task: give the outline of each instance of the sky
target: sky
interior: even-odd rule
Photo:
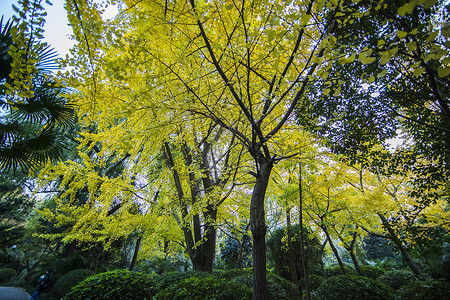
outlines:
[[[75,44],[69,37],[71,33],[71,29],[68,25],[68,22],[65,9],[63,8],[64,0],[49,0],[54,5],[50,6],[43,1],[44,5],[43,5],[47,12],[46,23],[44,26],[44,40],[50,45],[59,53],[60,57],[65,57],[65,55],[69,53],[69,49]],[[4,16],[4,20],[10,18],[15,14],[12,5],[15,4],[18,8],[17,0],[0,0],[0,15]]]

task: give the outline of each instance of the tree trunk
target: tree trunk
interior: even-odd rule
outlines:
[[[385,227],[389,234],[391,239],[397,247],[401,253],[406,262],[410,268],[420,279],[425,280],[425,277],[411,257],[406,249],[403,245],[401,241],[397,236],[392,227],[386,219],[381,213],[378,213],[384,227]]]
[[[136,263],[139,250],[141,241],[142,239],[142,235],[140,235],[137,239],[132,259],[130,265],[129,270],[132,271],[133,271],[134,268]]]
[[[353,232],[352,240],[350,244],[351,245],[347,247],[347,246],[345,247],[346,249],[349,253],[353,263],[356,271],[358,275],[361,275],[361,272],[358,261],[355,254],[355,247],[357,235],[356,231]]]
[[[303,197],[302,188],[302,166],[300,162],[299,167],[299,215],[300,237],[301,257],[303,269],[303,273],[305,284],[306,299],[309,300],[311,299],[310,295],[309,280],[309,275],[306,256],[305,251],[304,230],[303,227]]]
[[[326,225],[321,225],[321,227],[326,235],[326,236],[334,254],[342,271],[345,276],[347,273],[345,269],[344,265],[341,259],[337,250],[332,241],[328,231]]]
[[[293,283],[297,285],[298,281],[297,276],[295,257],[294,251],[292,243],[292,233],[291,224],[290,213],[290,209],[286,209],[286,213],[287,231],[288,255],[289,263],[289,267],[291,275],[291,279]]]
[[[265,239],[266,231],[264,202],[271,171],[273,167],[273,161],[269,158],[269,162],[264,158],[260,158],[260,167],[259,174],[257,174],[256,180],[251,199],[250,216],[250,223],[253,240],[253,300],[266,300],[267,298],[266,258],[266,251]]]
[[[321,267],[322,277],[327,278],[325,270],[325,266],[323,260],[323,256],[326,245],[328,241],[328,238],[325,238],[325,240],[323,244],[321,245],[320,252],[320,263]]]

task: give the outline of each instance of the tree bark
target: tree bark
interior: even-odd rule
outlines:
[[[290,213],[290,209],[286,209],[286,217],[287,227],[288,251],[289,267],[291,275],[291,281],[295,284],[297,285],[298,281],[297,276],[297,271],[296,267],[295,256],[292,241],[292,233],[291,224]]]
[[[304,236],[303,221],[303,204],[302,181],[302,165],[300,161],[299,168],[299,215],[300,237],[301,257],[303,269],[303,273],[305,284],[306,299],[309,300],[311,299],[310,293],[309,282],[309,275],[307,263],[306,259],[305,246]]]
[[[253,240],[253,300],[267,300],[267,288],[266,265],[266,247],[265,242],[266,230],[264,204],[265,196],[270,176],[271,171],[273,167],[273,161],[270,159],[260,158],[259,166],[260,166],[259,174],[257,174],[251,200],[250,215],[250,223]]]
[[[399,250],[402,256],[403,257],[410,268],[420,279],[425,280],[425,277],[411,257],[406,249],[403,245],[401,241],[396,234],[394,230],[387,220],[386,219],[383,214],[379,213],[378,213],[383,225],[386,229],[388,232],[391,239],[392,240]]]
[[[348,250],[349,252],[353,263],[356,271],[358,275],[361,275],[361,272],[358,261],[355,254],[355,247],[357,236],[356,230],[353,234],[352,241]]]
[[[130,265],[129,270],[132,271],[133,271],[134,268],[136,263],[139,250],[141,241],[142,239],[142,235],[140,235],[137,239],[132,259]]]
[[[321,225],[321,227],[325,234],[331,247],[334,254],[342,271],[345,276],[347,273],[345,269],[344,265],[341,259],[337,250],[332,241],[327,228],[326,225]]]

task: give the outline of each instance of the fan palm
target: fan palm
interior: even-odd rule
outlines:
[[[49,72],[56,67],[54,60],[56,56],[56,52],[48,46],[41,48],[33,58],[25,58],[37,61],[36,66],[37,72],[33,77],[32,84],[33,96],[21,99],[16,99],[7,98],[5,83],[9,82],[13,59],[8,52],[14,44],[13,33],[13,24],[9,20],[3,25],[3,16],[0,21],[0,170],[11,170],[16,171],[19,167],[25,172],[35,169],[47,161],[59,159],[65,150],[65,142],[64,131],[73,126],[76,121],[76,117],[73,107],[67,103],[62,95],[64,90],[53,81]]]

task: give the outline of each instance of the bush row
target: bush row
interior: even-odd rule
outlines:
[[[213,299],[219,300],[252,299],[252,271],[242,270],[218,271],[211,273],[193,271],[183,272],[172,272],[160,275],[149,275],[137,272],[132,272],[125,270],[117,270],[92,276],[75,286],[70,293],[66,295],[64,299],[84,299],[88,298],[92,300],[113,299],[190,299],[194,300]],[[300,298],[297,287],[293,284],[269,272],[268,277],[268,287],[269,299],[286,300]]]

